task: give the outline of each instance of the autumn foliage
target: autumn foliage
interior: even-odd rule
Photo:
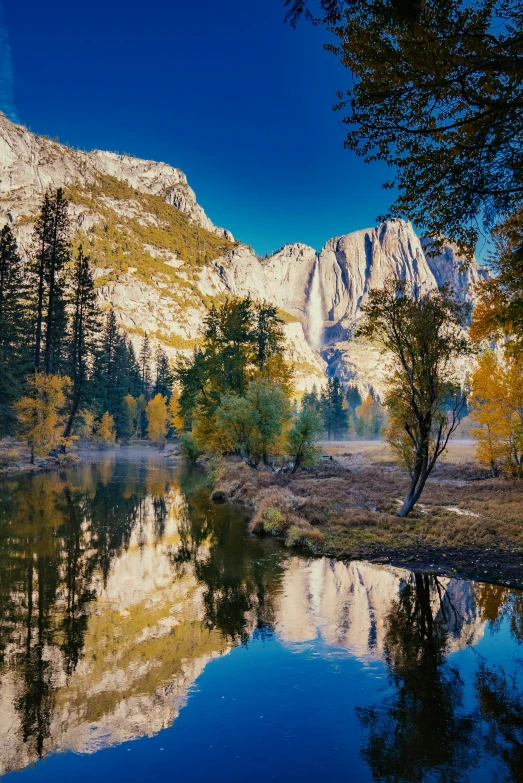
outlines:
[[[114,420],[113,416],[106,411],[103,415],[98,428],[98,438],[104,445],[109,445],[115,442],[116,438],[116,434]]]
[[[31,461],[34,461],[34,454],[44,456],[54,449],[63,444],[64,407],[66,403],[66,391],[70,383],[69,379],[58,375],[46,375],[42,373],[35,372],[28,382],[29,394],[16,402],[14,406],[17,416],[19,427],[24,434],[31,448]]]
[[[481,357],[471,379],[472,392],[471,413],[478,426],[473,432],[477,447],[477,457],[479,461],[488,466],[494,477],[502,472],[520,477],[523,475],[523,364],[515,358],[488,350]]]
[[[146,410],[147,422],[147,434],[152,443],[163,444],[165,441],[168,428],[169,418],[167,398],[158,393],[155,397],[148,402]]]

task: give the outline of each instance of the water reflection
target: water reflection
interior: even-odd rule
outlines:
[[[92,752],[136,737],[150,736],[173,724],[206,663],[255,637],[269,637],[294,651],[328,657],[330,650],[368,665],[371,661],[383,666],[390,686],[366,684],[372,694],[356,707],[361,760],[376,781],[470,780],[479,769],[488,768],[502,780],[523,781],[522,685],[523,595],[502,587],[433,577],[361,562],[344,563],[292,556],[272,539],[261,541],[247,536],[242,512],[209,503],[205,473],[173,470],[162,458],[123,459],[112,456],[64,472],[11,480],[2,485],[0,511],[0,774],[23,767],[54,751]],[[505,640],[494,656],[482,642],[496,638]],[[474,658],[465,665],[460,656],[470,653]]]

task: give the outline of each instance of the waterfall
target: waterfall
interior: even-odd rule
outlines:
[[[314,350],[319,350],[322,346],[323,328],[322,303],[320,287],[319,266],[319,260],[317,259],[314,266],[311,285],[310,285],[307,309],[308,331],[309,343]]]

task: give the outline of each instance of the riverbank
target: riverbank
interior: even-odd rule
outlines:
[[[415,511],[405,520],[394,515],[408,486],[408,476],[393,464],[386,444],[375,442],[324,444],[324,456],[317,468],[291,476],[251,470],[241,462],[225,461],[217,467],[213,498],[219,502],[229,501],[246,506],[252,514],[251,532],[275,534],[289,545],[305,547],[313,553],[343,559],[360,559],[514,586],[523,588],[523,483],[515,480],[493,479],[473,461],[473,450],[470,442],[458,442],[452,445],[446,458],[435,470]]]
[[[155,451],[167,460],[180,460],[177,444],[169,442],[163,450],[159,450],[157,446],[147,441],[135,441],[128,445],[120,446],[119,444],[107,446],[90,443],[85,443],[64,454],[48,455],[44,457],[35,456],[33,465],[30,459],[31,454],[29,446],[25,443],[11,439],[0,441],[0,476],[8,477],[23,474],[36,474],[70,466],[91,458],[95,455],[116,452],[123,458],[130,453],[135,455],[143,451]]]
[[[77,451],[71,452],[64,454],[50,455],[43,457],[35,456],[34,463],[31,463],[31,453],[28,445],[19,441],[9,440],[0,441],[0,476],[14,476],[26,473],[40,473],[71,465],[79,461],[80,457]]]

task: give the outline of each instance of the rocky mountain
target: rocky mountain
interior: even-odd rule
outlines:
[[[274,302],[283,311],[289,356],[295,364],[298,390],[324,383],[325,372],[338,375],[344,383],[357,383],[361,389],[371,388],[380,393],[383,383],[383,362],[373,347],[353,340],[354,324],[370,289],[395,272],[425,290],[449,281],[461,297],[471,297],[473,286],[484,272],[475,265],[463,272],[454,249],[450,246],[437,256],[426,254],[427,244],[418,238],[410,224],[399,220],[331,239],[319,252],[301,243],[288,244],[268,258],[259,258],[249,246],[235,241],[229,230],[216,227],[199,204],[182,171],[168,165],[111,152],[76,150],[13,123],[0,113],[0,223],[11,222],[23,253],[29,255],[33,225],[45,189],[64,186],[70,201],[76,243],[82,243],[94,260],[99,299],[103,307],[113,306],[120,325],[137,345],[145,332],[172,356],[191,351],[198,340],[205,309],[212,300],[233,294]]]

